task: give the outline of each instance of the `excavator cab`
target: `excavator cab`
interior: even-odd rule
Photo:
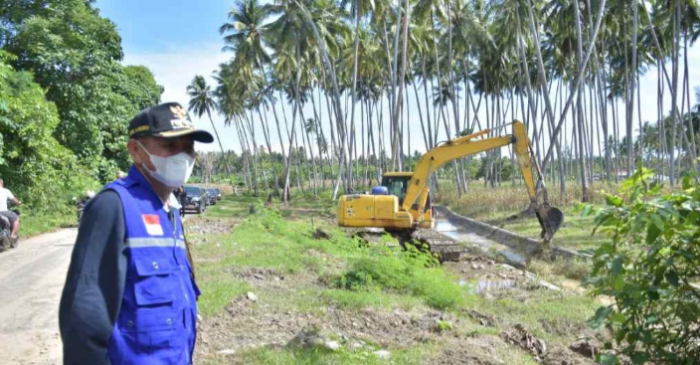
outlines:
[[[383,175],[381,185],[387,188],[389,194],[398,197],[399,201],[399,205],[402,205],[406,194],[408,183],[411,178],[413,174],[409,172],[409,173],[400,173],[387,173]]]
[[[409,185],[410,180],[413,178],[413,172],[388,172],[383,175],[381,185],[387,188],[389,195],[397,196],[399,206],[403,205]],[[419,201],[414,202],[410,208],[410,211],[420,228],[431,228],[433,225],[433,217],[435,217],[435,209],[431,202],[431,195],[429,191],[427,191],[427,197],[423,212],[419,212]]]

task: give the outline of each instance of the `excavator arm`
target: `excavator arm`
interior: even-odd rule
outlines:
[[[550,207],[546,200],[540,204],[531,165],[529,141],[525,127],[520,121],[513,121],[513,135],[473,140],[476,138],[491,133],[489,129],[452,140],[427,152],[417,164],[412,177],[409,181],[402,208],[406,211],[413,207],[419,212],[424,211],[428,193],[427,182],[430,176],[441,166],[455,159],[502,147],[510,144],[514,144],[515,151],[530,200],[530,209],[534,210],[542,229],[541,237],[548,243],[551,239],[563,221],[563,214],[558,209]]]

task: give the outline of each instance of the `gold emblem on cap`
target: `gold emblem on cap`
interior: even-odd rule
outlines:
[[[173,114],[179,118],[177,119],[185,119],[187,118],[187,114],[186,110],[179,105],[175,106],[170,106],[170,109]]]

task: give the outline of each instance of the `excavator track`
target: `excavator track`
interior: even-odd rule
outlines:
[[[420,248],[426,245],[430,252],[436,255],[441,262],[450,261],[458,261],[464,251],[463,246],[456,240],[444,234],[431,229],[425,229],[421,228],[413,230],[386,230],[374,228],[351,228],[346,229],[347,235],[358,237],[368,243],[381,243],[381,238],[384,234],[388,234],[397,239],[402,248],[407,244],[412,244],[416,245]]]
[[[459,242],[444,234],[431,229],[419,228],[407,234],[406,233],[402,234],[403,236],[402,244],[412,241],[416,241],[421,244],[427,244],[431,253],[436,254],[441,262],[448,261],[458,261],[461,255],[464,251],[463,247]]]

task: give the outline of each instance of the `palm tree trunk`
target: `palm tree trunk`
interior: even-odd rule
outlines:
[[[397,139],[394,148],[396,153],[394,154],[398,170],[403,171],[402,157],[400,151],[398,151],[399,145],[398,135],[399,119],[401,115],[401,108],[403,100],[403,96],[405,85],[405,79],[407,62],[408,42],[408,27],[410,20],[410,7],[409,0],[404,0],[404,14],[402,26],[403,30],[402,33],[403,43],[402,50],[403,50],[400,69],[397,75],[399,86],[398,94],[396,100],[392,126],[394,126],[394,135]]]
[[[206,110],[206,111],[216,137],[216,139],[220,147],[222,155],[226,155],[225,154],[218,132],[218,131],[212,119],[211,114],[209,109]],[[225,161],[225,165],[227,173],[229,179],[229,183],[233,186],[231,169],[230,168],[229,162],[226,158]]]
[[[681,0],[677,0],[673,8],[674,9],[673,26],[673,36],[674,38],[672,43],[673,47],[672,56],[672,76],[673,80],[671,89],[672,95],[671,94],[673,108],[677,108],[678,73],[678,63],[680,23],[680,19],[679,8],[681,4]],[[674,113],[672,119],[672,136],[669,149],[670,155],[669,161],[670,165],[670,181],[671,187],[675,187],[675,174],[676,170],[675,165],[675,143],[677,132],[677,126],[680,121],[680,116]]]
[[[286,169],[287,160],[286,155],[284,140],[281,133],[280,123],[279,120],[276,110],[275,102],[273,101],[272,100],[272,105],[273,115],[275,120],[278,137],[280,144],[281,151],[285,168]],[[278,188],[277,186],[276,189]],[[284,190],[283,193],[284,195]]]
[[[350,121],[352,134],[351,137],[354,141],[355,131],[355,117],[356,95],[358,64],[359,41],[360,25],[361,14],[360,13],[360,0],[355,0],[354,8],[355,12],[355,26],[353,52],[353,71],[352,80]],[[350,180],[350,187],[352,187],[352,177]],[[352,169],[348,172],[352,175]]]
[[[580,177],[582,192],[582,202],[588,202],[589,198],[586,169],[586,164],[584,138],[584,118],[582,98],[583,90],[583,85],[579,83],[576,89],[571,91],[577,93],[578,134],[578,138],[580,158],[579,164],[580,170]],[[586,65],[582,64],[583,48],[582,42],[583,44],[580,20],[581,16],[579,8],[579,4],[578,0],[573,0],[575,12],[574,14],[575,22],[575,28],[577,40],[577,61],[579,68],[579,73],[584,72]]]
[[[295,101],[293,108],[291,134],[289,144],[289,159],[286,165],[285,180],[283,199],[283,203],[287,206],[290,190],[289,183],[291,170],[290,169],[292,163],[291,158],[293,154],[293,146],[295,139],[297,113],[300,105],[299,98],[299,85],[301,77],[301,67],[297,67],[296,78],[294,85]],[[301,55],[299,45],[296,46],[296,57],[297,65],[301,65]],[[297,172],[297,178],[299,175]]]
[[[234,122],[238,137],[242,153],[243,164],[244,172],[244,184],[246,185],[246,189],[251,189],[253,185],[251,181],[251,177],[248,156],[248,152],[246,148],[244,138],[240,129],[240,125],[238,120],[234,121]]]
[[[260,119],[265,140],[269,155],[269,160],[272,166],[274,177],[274,195],[279,197],[279,184],[276,163],[274,159],[274,155],[272,149],[269,127],[268,121],[265,113],[261,113],[260,108],[256,108]]]
[[[684,32],[684,81],[687,99],[689,114],[691,109],[690,88],[689,82],[688,63],[688,52],[689,46],[688,41],[689,35],[687,29],[685,29]],[[697,167],[697,156],[698,152],[696,143],[694,125],[693,127],[692,118],[685,118],[688,122],[688,133],[690,136],[691,147],[690,152],[691,157],[693,166]]]
[[[417,81],[415,81],[412,83],[416,100],[416,105],[418,110],[418,114],[422,132],[422,134],[426,150],[426,151],[430,150],[430,146],[428,142],[428,138],[426,134],[426,132],[424,120],[422,114],[421,106],[417,89],[416,84]]]
[[[539,75],[541,86],[541,93],[544,99],[548,122],[550,131],[554,129],[554,121],[555,121],[548,90],[548,83],[541,51],[541,47],[539,39],[539,34],[535,26],[533,14],[532,4],[531,0],[527,0],[527,6],[530,30],[535,43],[535,51],[537,58]],[[550,152],[553,146],[557,148],[557,154],[561,159],[561,147],[556,135],[555,133],[552,139],[554,143],[550,145]],[[560,184],[562,191],[562,196],[565,183],[565,177],[561,161],[559,170],[560,180]],[[548,152],[542,164],[541,170],[545,171],[547,161],[547,157],[550,153]],[[518,13],[518,20],[519,18],[519,10],[515,12]]]
[[[430,114],[430,104],[428,95],[428,91],[427,87],[428,79],[426,72],[425,63],[425,59],[422,54],[420,58],[422,70],[424,98],[426,106],[426,117],[428,136],[428,149],[432,149],[434,146],[434,140],[432,132],[432,126]]]
[[[257,150],[255,137],[254,132],[252,125],[248,119],[248,116],[243,112],[244,121],[243,126],[244,131],[247,129],[251,139],[253,148],[252,147],[253,155],[253,165],[254,169],[253,174],[254,196],[258,197],[258,175],[257,154]]]
[[[589,47],[586,52],[582,62],[579,65],[579,70],[573,83],[576,89],[578,88],[582,80],[584,73],[593,50],[595,48],[595,44],[602,20],[605,14],[605,9],[606,0],[601,0],[594,30],[590,40]],[[571,93],[568,98],[566,104],[561,112],[562,116],[556,126],[553,133],[554,139],[558,136],[568,109],[573,101],[574,93]],[[542,164],[542,169],[544,169],[552,155],[553,150],[555,146],[551,144]],[[532,20],[532,10],[530,5],[529,12]],[[535,35],[536,42],[539,46],[539,41]],[[534,29],[534,22],[531,20],[532,25]],[[543,65],[540,65],[543,71]],[[539,49],[537,53],[539,54]]]
[[[319,47],[323,62],[330,75],[333,87],[333,96],[334,106],[337,122],[340,126],[344,124],[344,119],[340,102],[340,94],[335,71],[329,57],[324,41],[320,36],[317,28],[310,14],[303,4],[303,3],[297,0],[292,0],[293,3],[298,6],[306,22],[310,26],[315,39]],[[342,168],[339,168],[339,177],[336,183],[333,194],[333,200],[337,199],[337,194],[339,186],[340,177],[342,173]],[[346,147],[344,139],[341,144],[342,155],[346,161],[348,157],[346,151]],[[299,60],[299,55],[296,56]]]

